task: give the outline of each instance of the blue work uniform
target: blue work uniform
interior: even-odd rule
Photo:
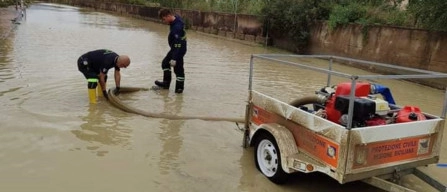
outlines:
[[[168,42],[170,49],[169,51],[163,60],[161,65],[164,72],[163,77],[163,82],[168,88],[171,81],[171,67],[169,62],[172,60],[176,60],[176,64],[174,67],[174,72],[176,75],[176,90],[182,89],[183,91],[184,87],[185,76],[184,69],[184,63],[183,58],[187,51],[187,44],[185,26],[183,21],[181,17],[175,14],[175,19],[170,25],[170,31],[168,37]]]
[[[118,57],[118,54],[112,51],[105,49],[98,49],[100,50],[96,50],[88,52],[79,57],[78,62],[78,68],[80,72],[82,72],[87,79],[94,78],[98,78],[98,76],[101,72],[105,74],[107,74],[108,70],[112,68],[116,68],[114,69],[118,71],[121,69],[116,65]]]

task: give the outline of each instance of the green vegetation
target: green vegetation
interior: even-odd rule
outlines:
[[[2,0],[4,1],[0,0],[0,7],[7,7],[11,5],[14,5],[16,1],[14,0]]]
[[[18,0],[0,0],[0,7],[6,7],[15,5],[19,2],[21,1]],[[31,1],[29,0],[25,0],[23,1],[26,7],[27,4],[30,4]]]
[[[401,0],[392,3],[388,0],[387,1],[383,0],[368,1],[356,0],[352,0],[342,3],[334,4],[334,5],[329,18],[328,17],[328,22],[331,29],[333,29],[339,25],[342,25],[350,23],[356,23],[360,24],[364,26],[371,25],[385,25],[402,26],[411,27],[409,17],[407,17],[408,13],[406,10],[401,9]]]
[[[309,27],[312,22],[327,17],[328,11],[327,7],[317,4],[312,0],[302,0],[298,4],[296,0],[274,0],[276,1],[271,1],[269,5],[264,7],[261,12],[264,17],[264,22],[266,29],[265,31],[270,31],[270,35],[276,38],[291,39],[294,41],[295,48],[297,52],[305,52],[305,48],[307,47],[309,36]]]
[[[340,26],[352,23],[362,24],[365,40],[369,26],[376,25],[383,25],[405,27],[439,31],[447,31],[447,0],[409,0],[405,2],[404,0],[271,0],[269,6],[265,7],[262,13],[265,17],[265,24],[268,24],[268,30],[275,31],[287,31],[285,34],[296,41],[294,43],[300,51],[307,43],[308,28],[314,21],[327,21],[329,28],[332,30]]]
[[[318,20],[327,20],[332,30],[338,26],[350,23],[357,23],[363,25],[387,25],[417,28],[441,31],[447,31],[447,4],[447,0],[109,0],[112,2],[152,6],[157,5],[165,7],[205,11],[223,12],[243,14],[260,15],[276,18],[277,23],[278,19],[287,24],[291,22],[290,17],[305,19],[301,23]],[[4,2],[12,2],[15,0],[4,0]],[[285,13],[298,15],[288,16]]]
[[[164,7],[205,11],[223,12],[243,14],[259,15],[264,23],[264,31],[275,38],[292,39],[295,46],[298,52],[302,52],[307,46],[310,26],[317,21],[326,21],[331,30],[347,24],[354,23],[362,25],[365,36],[366,36],[369,26],[376,25],[383,25],[415,28],[438,31],[447,31],[447,0],[110,0],[116,2],[142,5],[155,4]]]
[[[447,0],[410,0],[410,5],[409,3],[408,11],[411,15],[412,20],[415,27],[431,30],[442,31],[447,31]]]
[[[122,3],[125,4],[140,5],[147,5],[145,4],[150,2],[151,1],[143,0],[109,0],[108,2]]]
[[[174,8],[205,11],[224,12],[234,13],[234,12],[247,14],[251,14],[255,15],[259,14],[262,8],[265,7],[269,0],[109,0],[109,2],[113,2],[130,4],[151,6],[158,5],[156,6]]]

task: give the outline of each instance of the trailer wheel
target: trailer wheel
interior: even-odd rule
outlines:
[[[254,155],[256,163],[257,168],[271,181],[277,184],[282,184],[286,182],[288,175],[289,174],[285,173],[282,167],[281,162],[280,152],[275,139],[271,135],[267,134],[262,134],[257,140],[255,147],[255,153]]]

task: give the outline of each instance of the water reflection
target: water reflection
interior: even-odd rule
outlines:
[[[255,158],[253,157],[254,153],[253,148],[250,148],[242,150],[242,154],[239,161],[242,174],[239,180],[238,191],[249,191],[254,187],[250,185],[256,178],[256,174],[261,174],[256,168],[253,159]],[[262,174],[261,177],[263,176]]]
[[[174,120],[164,119],[160,121],[160,125],[161,133],[159,134],[159,138],[162,143],[162,147],[160,153],[159,169],[162,175],[166,175],[173,171],[178,170],[179,166],[178,157],[179,159],[179,153],[182,147],[183,143],[183,138],[180,134],[180,131],[184,124],[184,120]],[[163,111],[176,115],[180,113],[182,109],[183,103],[183,95],[179,95],[169,96],[169,90],[162,90],[158,93],[163,97],[164,104]]]
[[[13,45],[11,39],[13,38],[7,38],[5,37],[9,36],[10,28],[10,24],[3,25],[0,19],[0,83],[4,82],[8,79],[10,79],[14,78],[14,74],[15,72],[12,64],[11,63],[12,58],[10,57],[10,53],[12,50]]]
[[[16,87],[18,88],[12,88],[7,90],[1,91],[0,92],[0,96],[2,96],[7,93],[14,92],[22,88],[20,87]]]
[[[84,79],[75,66],[76,59],[84,52],[98,48],[108,48],[132,57],[132,66],[122,72],[122,86],[150,87],[160,75],[159,63],[166,53],[166,33],[170,30],[168,26],[137,19],[112,15],[75,7],[58,5],[33,4],[28,11],[28,18],[4,41],[0,41],[0,129],[1,159],[0,170],[8,170],[0,179],[0,191],[11,191],[10,186],[17,187],[18,183],[29,191],[36,185],[34,181],[41,178],[55,183],[54,188],[45,188],[45,191],[79,191],[79,186],[95,187],[93,191],[173,191],[355,191],[377,191],[373,187],[357,183],[342,186],[331,178],[320,174],[307,175],[303,174],[293,175],[289,184],[280,187],[272,183],[256,169],[253,156],[253,149],[241,149],[242,136],[233,123],[192,120],[171,120],[152,118],[126,113],[102,101],[95,105],[88,105]],[[244,113],[247,96],[249,55],[257,53],[275,53],[269,49],[254,47],[204,35],[191,31],[189,35],[191,50],[185,58],[188,78],[184,95],[175,95],[173,91],[141,92],[128,96],[120,95],[123,101],[145,111],[191,116],[238,117]],[[303,71],[295,71],[288,67],[279,67],[266,63],[261,65],[255,75],[262,81],[260,88],[287,102],[302,95],[312,94],[321,87],[320,82],[325,83],[325,78]],[[437,113],[442,92],[419,87],[408,83],[397,82],[393,86],[393,93],[400,104],[413,102],[419,99],[428,99],[421,108],[431,108]],[[30,161],[34,161],[27,166],[15,167],[10,164]],[[26,177],[29,170],[35,170],[36,177]],[[75,157],[77,166],[66,164]],[[77,175],[88,175],[86,179]],[[62,177],[68,172],[73,174]]]
[[[123,129],[119,127],[124,126],[119,123],[121,117],[115,117],[108,115],[100,104],[91,104],[88,108],[88,112],[86,116],[81,118],[84,122],[84,123],[80,125],[80,129],[70,131],[78,138],[91,144],[85,148],[92,151],[97,154],[95,155],[102,156],[106,155],[109,151],[99,149],[103,146],[112,146],[114,145],[125,146],[129,145],[129,137],[130,129]]]

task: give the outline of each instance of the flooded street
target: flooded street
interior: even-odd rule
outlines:
[[[155,80],[162,78],[161,62],[168,49],[167,41],[168,25],[63,5],[41,3],[31,5],[27,10],[27,18],[5,39],[0,42],[0,191],[66,192],[93,191],[98,192],[127,191],[131,192],[148,191],[267,191],[284,192],[288,191],[311,192],[335,191],[352,192],[361,190],[365,192],[381,191],[360,181],[343,185],[322,174],[292,174],[290,182],[282,186],[273,184],[256,169],[252,149],[242,149],[242,133],[235,123],[197,120],[174,120],[151,118],[124,112],[100,98],[97,104],[89,104],[85,77],[78,71],[76,62],[79,56],[88,51],[105,48],[131,57],[130,67],[121,70],[121,85],[126,86],[150,88]],[[145,91],[120,95],[121,99],[130,105],[146,111],[184,116],[195,116],[243,118],[247,96],[250,54],[269,53],[278,53],[278,50],[246,45],[189,30],[188,35],[188,51],[185,57],[185,92],[176,96],[171,83],[171,90]],[[286,67],[282,68],[262,63],[254,75],[259,78],[256,89],[268,91],[281,100],[289,102],[300,96],[313,94],[321,86],[313,81],[325,84],[325,76],[315,76]],[[393,81],[388,84],[398,105],[418,103],[423,111],[440,116],[444,91],[402,81]],[[446,169],[432,165],[425,169],[432,175],[447,184]],[[403,183],[419,191],[434,191],[410,176]],[[447,149],[443,143],[440,163],[447,163]],[[107,86],[114,88],[113,73],[111,69]]]

